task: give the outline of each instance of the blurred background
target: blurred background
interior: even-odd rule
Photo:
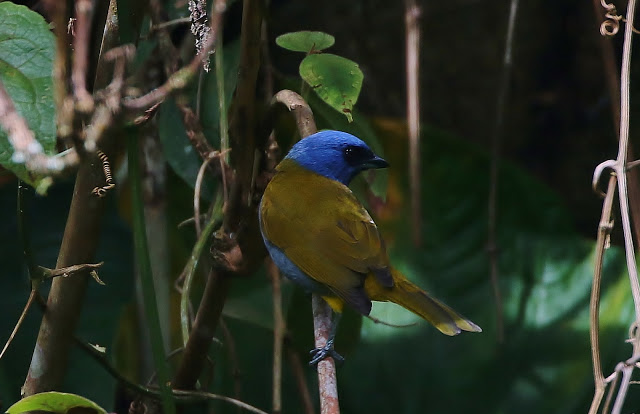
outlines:
[[[300,55],[277,47],[272,39],[283,33],[301,30],[320,30],[334,35],[337,43],[328,51],[358,62],[365,76],[353,123],[314,108],[319,126],[353,131],[382,152],[392,167],[376,179],[384,190],[362,193],[386,240],[394,264],[412,279],[482,327],[483,333],[446,337],[407,312],[392,305],[375,305],[372,315],[384,321],[409,327],[389,327],[347,313],[338,333],[337,348],[348,360],[337,371],[343,413],[587,413],[594,390],[589,338],[589,304],[596,234],[603,200],[590,189],[594,166],[617,155],[617,140],[599,30],[600,21],[591,2],[570,0],[520,2],[515,24],[512,73],[506,98],[504,131],[500,149],[496,222],[501,306],[496,306],[487,247],[491,141],[494,129],[510,1],[453,0],[441,2],[420,1],[421,12],[421,199],[422,203],[421,244],[412,243],[406,114],[404,3],[378,0],[330,1],[321,2],[273,0],[268,8],[267,41],[276,88],[300,85],[297,76]],[[106,263],[99,273],[106,286],[91,283],[78,337],[107,347],[116,365],[129,377],[144,383],[145,354],[137,314],[127,180],[110,199],[97,259]],[[223,314],[227,332],[220,333],[221,343],[212,345],[211,391],[240,399],[268,411],[271,405],[273,328],[271,285],[264,268],[248,280],[236,280]],[[612,246],[605,254],[601,317],[601,343],[605,376],[632,353],[625,341],[634,313],[616,210]],[[30,292],[18,239],[15,178],[4,174],[0,188],[0,304],[0,338],[7,339]],[[192,191],[188,177],[171,156],[185,143],[171,144],[180,123],[171,122],[171,109],[159,110],[160,137],[168,163],[163,194],[170,256],[168,278],[177,278],[196,238],[192,228],[177,225],[192,215]],[[283,303],[289,331],[283,383],[283,413],[303,412],[295,368],[299,360],[317,411],[316,374],[305,363],[313,343],[309,296],[283,280]],[[70,179],[56,184],[46,197],[32,196],[28,215],[37,263],[54,267],[74,184]],[[91,398],[108,409],[126,413],[126,395],[108,374],[80,350],[74,351],[65,389]],[[33,308],[0,366],[0,396],[3,410],[19,398],[42,315]],[[233,2],[225,18],[225,55],[233,62],[241,15],[240,2]],[[637,61],[634,57],[631,87],[631,142],[635,141],[634,126]],[[623,413],[640,409],[640,396],[632,384]],[[610,40],[616,67],[620,63],[622,32]],[[171,343],[179,343],[176,317],[165,320]],[[172,17],[185,16],[186,1],[173,4]],[[217,412],[235,412],[237,408],[215,403],[208,408]],[[166,309],[176,309],[177,293],[170,294]],[[289,140],[281,139],[281,150],[286,151]],[[626,2],[618,2],[618,11],[624,13]]]

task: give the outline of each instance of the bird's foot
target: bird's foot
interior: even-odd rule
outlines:
[[[325,346],[321,348],[316,348],[310,351],[312,358],[308,364],[317,368],[318,363],[328,357],[332,357],[337,365],[341,365],[346,359],[336,352],[334,348],[334,340],[330,338],[327,342]]]

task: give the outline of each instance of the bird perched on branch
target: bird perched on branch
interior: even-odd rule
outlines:
[[[462,331],[481,332],[481,328],[418,287],[390,265],[384,242],[374,221],[348,187],[352,179],[363,170],[389,167],[388,163],[377,155],[359,138],[344,132],[327,130],[309,136],[296,143],[279,165],[262,198],[259,211],[260,226],[263,238],[271,257],[282,273],[309,291],[321,295],[328,303],[338,319],[345,303],[364,315],[369,315],[373,301],[393,302],[413,312],[429,322],[446,335],[457,335]],[[332,348],[337,320],[334,319],[333,333],[325,348],[315,350],[312,365],[330,355],[338,361],[342,359]]]

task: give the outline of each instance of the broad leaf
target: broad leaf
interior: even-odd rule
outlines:
[[[350,122],[353,120],[352,114],[352,110],[359,96],[363,80],[363,74],[356,63],[348,59],[332,54],[313,54],[306,57],[301,63],[299,69],[300,75],[307,84],[327,103],[336,110],[345,115]]]
[[[297,32],[288,33],[278,36],[275,41],[277,45],[285,49],[298,52],[310,53],[326,49],[332,46],[335,42],[335,38],[331,35],[323,32],[315,31],[299,31]]]
[[[59,392],[46,392],[33,395],[25,398],[12,405],[6,412],[8,414],[17,414],[34,411],[43,411],[64,414],[73,409],[78,409],[82,408],[84,413],[95,413],[106,414],[105,410],[90,400],[78,395]]]
[[[0,7],[0,79],[12,99],[17,111],[23,116],[47,155],[54,154],[56,139],[55,114],[53,96],[52,69],[55,50],[54,37],[42,16],[23,6],[16,5],[10,2],[1,2]],[[13,160],[13,149],[9,142],[6,131],[0,127],[0,164],[17,175],[20,179],[35,187],[40,193],[47,192],[44,177],[34,175],[27,170],[21,160]]]

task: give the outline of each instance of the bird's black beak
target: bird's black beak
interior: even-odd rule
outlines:
[[[375,157],[371,159],[364,162],[363,165],[365,169],[376,169],[385,168],[389,167],[389,163],[384,159],[376,155],[373,156]]]

